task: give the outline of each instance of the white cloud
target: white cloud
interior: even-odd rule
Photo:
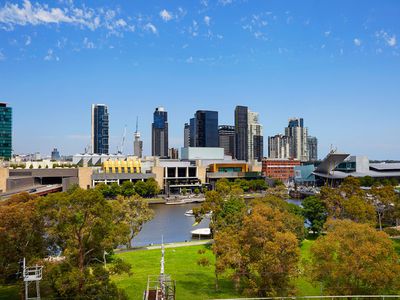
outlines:
[[[86,36],[83,41],[83,44],[84,48],[89,49],[94,49],[95,47],[94,43],[90,41],[89,40]]]
[[[60,60],[58,56],[55,55],[53,49],[48,49],[47,54],[44,58],[44,60],[49,61],[54,61],[52,60],[58,61]]]
[[[397,44],[397,40],[396,35],[391,35],[383,30],[382,30],[378,32],[377,31],[375,35],[379,40],[383,40],[387,46],[391,47],[395,47]]]
[[[358,47],[361,46],[362,42],[359,38],[355,38],[353,41],[354,45]]]
[[[163,9],[159,14],[162,19],[166,22],[167,22],[173,19],[173,17],[171,13],[165,9]]]
[[[329,37],[331,33],[331,31],[325,31],[324,33],[325,37]]]
[[[193,63],[194,61],[193,57],[191,55],[190,57],[186,59],[186,63]]]
[[[25,42],[25,46],[29,46],[31,43],[31,37],[29,36],[28,35]]]
[[[0,61],[2,61],[6,60],[6,58],[2,51],[2,49],[0,49]]]
[[[0,7],[0,28],[7,30],[13,30],[15,26],[28,26],[49,25],[54,24],[58,25],[65,24],[76,26],[83,29],[95,30],[99,28],[103,28],[114,33],[117,29],[127,31],[132,31],[132,27],[122,18],[117,18],[119,11],[101,8],[90,8],[86,6],[79,7],[75,7],[73,1],[64,1],[63,7],[53,7],[28,0],[24,0],[22,5],[9,3],[8,2],[2,7]]]
[[[232,4],[233,0],[218,0],[218,3],[224,6],[231,4]]]
[[[197,21],[193,20],[192,19],[192,24],[193,25],[189,26],[188,31],[191,36],[194,37],[198,36],[199,25],[198,25]]]
[[[205,16],[204,19],[204,23],[208,26],[209,26],[211,21],[211,17],[207,16]]]
[[[148,23],[143,27],[145,31],[149,31],[153,33],[153,34],[157,34],[157,31],[158,33],[156,26],[151,23],[150,22]]]

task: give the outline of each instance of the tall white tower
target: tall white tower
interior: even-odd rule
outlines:
[[[143,152],[143,143],[140,138],[141,136],[139,131],[138,130],[138,119],[137,117],[136,126],[136,130],[134,134],[134,155],[138,157],[138,158],[142,158]]]

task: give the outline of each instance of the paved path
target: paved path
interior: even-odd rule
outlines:
[[[213,244],[213,240],[197,240],[199,241],[181,242],[164,244],[165,249],[166,248],[175,248],[192,246]],[[115,253],[122,253],[135,251],[144,250],[150,250],[161,249],[161,245],[152,245],[154,246],[149,246],[139,247],[132,249],[126,250],[128,249],[117,249],[116,248]]]

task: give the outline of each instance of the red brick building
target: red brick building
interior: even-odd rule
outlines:
[[[300,161],[292,159],[271,159],[265,158],[262,162],[262,171],[264,175],[271,178],[280,180],[284,182],[289,180],[289,179],[294,177],[294,167],[300,165]]]

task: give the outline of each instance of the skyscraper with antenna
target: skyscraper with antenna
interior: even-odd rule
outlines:
[[[143,152],[143,143],[141,139],[140,138],[141,136],[139,131],[138,130],[138,118],[137,116],[136,125],[136,130],[134,134],[134,156],[137,156],[138,158],[142,158]]]

